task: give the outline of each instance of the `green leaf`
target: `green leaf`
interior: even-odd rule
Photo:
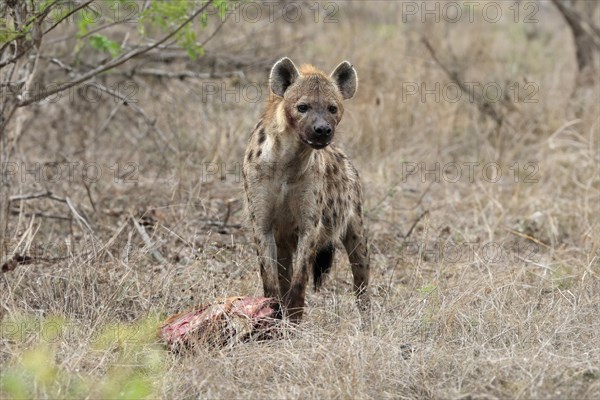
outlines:
[[[9,398],[30,398],[32,397],[29,390],[30,386],[26,380],[22,375],[10,370],[0,376],[0,392],[8,394]]]
[[[89,36],[89,42],[92,47],[98,50],[108,52],[114,58],[120,54],[122,50],[120,44],[116,42],[109,39],[105,36],[97,34]]]
[[[437,288],[437,286],[432,284],[428,284],[426,285],[416,289],[416,291],[422,294],[428,295],[435,291]]]

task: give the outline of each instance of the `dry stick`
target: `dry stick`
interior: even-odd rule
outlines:
[[[408,231],[403,237],[403,240],[406,241],[406,240],[412,233],[414,229],[418,223],[422,218],[428,214],[429,214],[429,210],[426,210],[417,217]]]
[[[122,262],[126,264],[126,266],[129,262],[129,252],[131,248],[131,243],[133,232],[131,229],[128,233],[128,236],[127,243],[124,249],[123,250]]]
[[[227,208],[224,218],[223,216],[222,227],[225,227],[229,219],[231,212],[231,206],[233,201],[236,201],[234,200],[231,200],[227,201]]]
[[[120,65],[133,58],[148,52],[168,40],[175,35],[189,23],[206,9],[213,1],[209,0],[208,2],[197,10],[173,31],[165,36],[155,43],[137,50],[133,50],[109,62],[83,74],[71,81],[62,84],[53,89],[45,91],[43,98],[46,98],[52,95],[70,88],[90,79],[99,74]],[[18,104],[19,108],[43,99],[41,99],[34,95],[32,97],[20,99]]]
[[[578,66],[581,70],[585,66],[588,61],[587,56],[591,60],[592,56],[587,54],[591,49],[582,47],[592,46],[599,50],[600,50],[600,28],[595,26],[592,21],[588,20],[576,10],[568,6],[565,1],[557,0],[551,0],[562,15],[572,31],[575,38],[578,62]],[[587,43],[581,41],[586,39],[590,42]]]
[[[55,64],[60,67],[60,68],[66,70],[70,75],[73,71],[73,67],[64,63],[60,60],[54,57],[50,58],[49,57],[49,61],[54,64]]]
[[[67,201],[63,198],[56,196],[51,192],[49,191],[44,191],[46,192],[32,193],[13,196],[10,197],[10,201],[20,201],[32,199],[45,198],[49,198],[56,201],[62,202],[66,202]]]
[[[21,214],[25,217],[29,217],[33,216],[42,218],[55,219],[63,220],[67,221],[71,221],[72,219],[73,218],[64,216],[60,215],[57,215],[47,214],[40,212],[28,212]],[[13,215],[18,215],[18,212],[13,212],[12,216]]]
[[[66,200],[67,205],[77,221],[79,223],[84,225],[90,234],[90,236],[92,239],[92,249],[94,253],[94,258],[97,254],[95,246],[95,234],[93,230],[89,224],[79,213],[74,206],[70,198],[67,195]]]
[[[89,224],[79,213],[75,208],[75,207],[71,199],[67,196],[65,199],[68,207],[73,214],[77,220],[81,222],[93,236],[94,235],[94,231],[93,230]]]
[[[223,222],[221,221],[210,221],[210,220],[206,222],[206,225],[211,226],[215,226],[225,228],[239,229],[243,227],[242,226],[241,224],[223,224]]]
[[[140,225],[136,218],[131,213],[130,216],[138,232],[152,255],[160,264],[168,264],[167,260],[165,259],[157,249],[153,248],[154,246],[144,227]]]
[[[37,227],[34,232],[33,227],[35,217],[32,217],[30,223],[30,224],[27,230],[28,231],[27,236],[27,240],[23,249],[24,254],[25,253],[29,252],[34,239],[41,226],[39,223]]]
[[[112,109],[107,117],[101,126],[98,130],[94,135],[91,141],[93,143],[95,143],[96,139],[104,132],[118,111],[126,102],[122,100]]]
[[[83,184],[86,190],[88,197],[89,200],[93,210],[95,212],[97,211],[95,206],[95,202],[93,200],[90,188],[88,183],[87,183],[84,179]]]
[[[30,233],[32,229],[34,220],[35,220],[35,216],[32,216],[29,225],[25,231],[17,242],[12,252],[11,257],[13,258],[18,255],[17,252],[21,245],[25,240],[26,236],[28,236]],[[27,247],[27,243],[26,246],[24,247]]]
[[[150,68],[145,68],[143,69],[135,69],[130,72],[130,75],[154,76],[178,79],[191,78],[202,79],[221,78],[225,78],[234,76],[242,79],[246,76],[243,71],[239,70],[220,72],[212,72],[206,73],[206,72],[182,71],[165,71],[160,69]]]
[[[450,70],[445,64],[441,62],[431,44],[426,37],[422,36],[421,40],[428,50],[431,56],[436,63],[447,75],[454,83],[458,85],[462,92],[467,94],[471,94],[457,71]],[[492,118],[496,123],[498,128],[502,125],[504,118],[494,107],[492,103],[491,103],[481,96],[477,94],[474,98],[480,112]],[[471,93],[475,95],[477,93]]]
[[[506,230],[511,233],[534,242],[535,243],[543,246],[548,249],[552,248],[547,244],[531,236],[517,231],[511,228],[505,227]]]

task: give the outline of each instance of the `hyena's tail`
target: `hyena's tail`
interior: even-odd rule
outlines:
[[[331,269],[334,257],[335,247],[333,243],[329,243],[320,249],[317,253],[313,267],[313,275],[314,289],[317,290],[319,289],[323,281],[324,275],[328,273]]]

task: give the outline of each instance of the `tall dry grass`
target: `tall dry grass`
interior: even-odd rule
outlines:
[[[37,261],[2,275],[0,303],[3,319],[0,356],[3,371],[15,371],[28,350],[42,344],[52,347],[50,361],[69,378],[57,379],[53,389],[36,388],[39,397],[72,393],[79,378],[93,381],[84,392],[93,397],[112,392],[94,388],[119,371],[139,370],[153,382],[151,396],[169,398],[595,398],[600,396],[599,282],[600,108],[598,81],[577,88],[575,52],[569,30],[549,2],[539,2],[538,23],[513,22],[508,3],[502,3],[505,18],[494,24],[477,17],[473,23],[402,21],[402,2],[348,2],[339,4],[336,23],[315,23],[308,12],[298,22],[249,23],[230,19],[206,46],[207,57],[196,62],[149,63],[162,69],[242,70],[243,77],[205,80],[109,75],[101,79],[107,84],[133,80],[137,104],[156,122],[160,135],[130,108],[108,99],[97,103],[67,99],[33,106],[15,160],[23,163],[88,162],[99,166],[104,175],[87,183],[78,172],[73,179],[18,179],[16,192],[29,193],[47,189],[61,197],[69,196],[94,233],[77,221],[64,203],[44,198],[15,203],[8,248],[38,253]],[[306,319],[284,339],[173,357],[143,341],[131,349],[119,334],[109,335],[108,345],[98,346],[98,333],[148,319],[153,320],[223,295],[261,295],[259,274],[242,220],[239,166],[249,132],[261,113],[262,101],[252,102],[241,95],[256,82],[265,84],[271,62],[284,55],[331,70],[343,58],[352,61],[361,79],[357,96],[348,102],[337,140],[357,165],[363,181],[371,248],[373,313],[370,324],[363,324],[353,304],[348,261],[340,255],[323,291],[309,294]],[[513,100],[500,129],[464,97],[458,102],[406,94],[406,84],[444,87],[451,81],[420,42],[424,34],[442,58],[472,82],[521,85],[535,83],[535,103]],[[424,173],[437,164],[462,166],[459,180]],[[61,318],[62,333],[50,341],[39,333],[51,318]],[[131,219],[140,219],[154,245],[149,249]],[[482,166],[497,165],[503,177],[482,176]],[[209,94],[215,86],[239,92],[238,101],[233,95]],[[158,353],[152,369],[139,356]],[[228,170],[223,179],[212,173],[216,164]],[[114,180],[115,164],[121,176],[131,167],[135,174]],[[152,254],[156,251],[169,262],[162,266]],[[468,163],[479,163],[471,180]]]

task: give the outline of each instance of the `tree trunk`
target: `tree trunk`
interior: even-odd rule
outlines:
[[[580,73],[589,66],[593,66],[594,62],[594,52],[600,48],[600,30],[590,22],[586,21],[575,9],[568,7],[563,0],[552,0],[555,5],[564,18],[573,33],[575,43],[578,69]]]

